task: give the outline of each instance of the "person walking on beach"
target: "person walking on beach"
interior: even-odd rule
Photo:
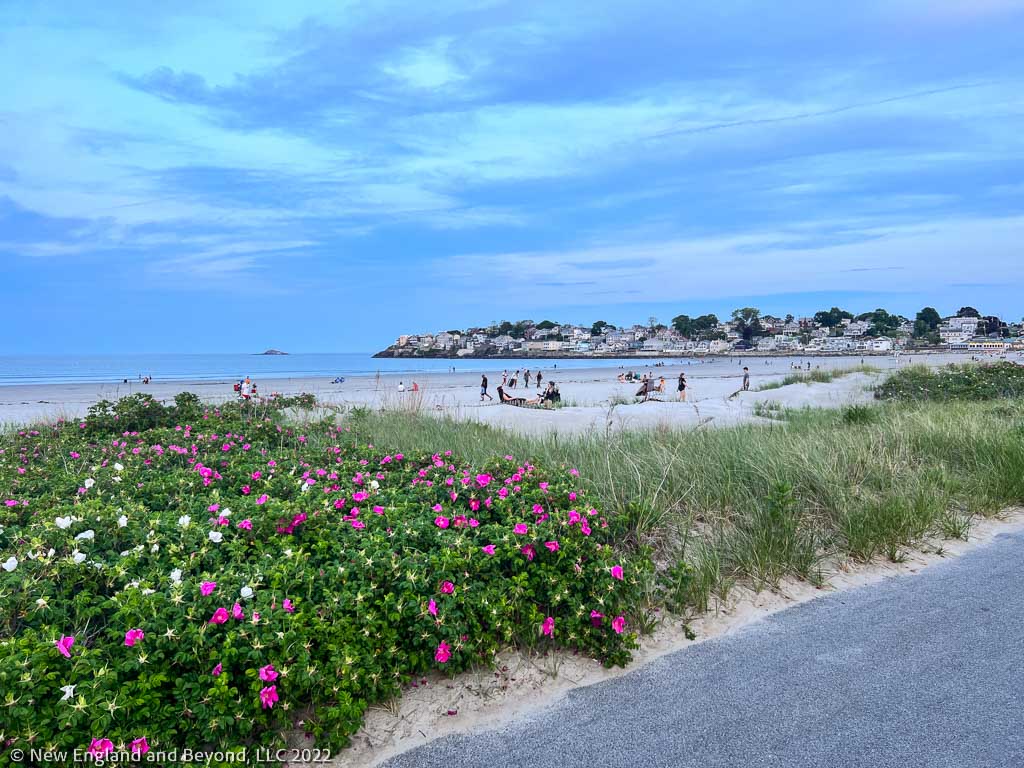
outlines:
[[[686,388],[687,384],[685,374],[685,372],[680,372],[677,384],[677,390],[679,394],[679,398],[681,402],[686,402]]]
[[[400,381],[398,385],[398,392],[400,393],[404,393],[405,391],[405,386],[403,381]]]
[[[749,390],[750,383],[749,368],[744,365],[743,372],[743,377],[742,390],[745,391]]]
[[[530,385],[531,374],[529,369],[524,370],[524,375],[525,385],[528,389]]]
[[[503,387],[507,386],[508,380],[508,373],[507,369],[503,370],[502,377],[502,385]]]
[[[481,403],[484,399],[493,400],[493,397],[489,395],[488,391],[488,380],[486,374],[483,374],[481,378],[480,393],[480,397]]]
[[[518,379],[520,371],[517,369],[509,381],[509,389],[515,389],[517,386]]]
[[[536,376],[536,385],[539,390],[541,388],[542,376],[542,372],[538,370]]]

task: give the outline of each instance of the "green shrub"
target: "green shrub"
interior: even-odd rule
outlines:
[[[910,401],[955,401],[959,400],[976,401],[1024,397],[1024,368],[1009,361],[983,365],[973,364],[951,365],[936,369],[925,366],[909,366],[894,373],[875,389],[875,398]]]
[[[138,395],[116,404],[99,404],[83,422],[0,437],[0,581],[0,691],[6,747],[25,747],[36,738],[61,749],[86,748],[97,737],[127,744],[144,736],[152,748],[206,747],[223,750],[279,745],[294,728],[311,733],[318,747],[337,748],[359,727],[367,706],[397,697],[406,683],[432,670],[451,673],[487,663],[505,646],[576,649],[611,664],[625,664],[635,643],[636,620],[628,612],[652,568],[646,559],[625,557],[614,549],[608,521],[589,504],[576,470],[543,468],[508,456],[470,467],[446,452],[413,457],[377,452],[353,443],[343,428],[321,425],[304,434],[270,417],[247,421],[248,402],[205,412],[192,424],[173,423],[176,414],[193,411],[196,402],[184,396],[170,408]],[[66,658],[55,644],[63,637],[75,637]],[[131,630],[142,630],[142,640],[129,644]]]

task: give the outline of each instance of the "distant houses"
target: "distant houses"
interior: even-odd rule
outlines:
[[[657,323],[654,317],[648,324],[617,327],[600,321],[591,326],[528,320],[498,323],[485,327],[402,335],[378,356],[461,357],[504,357],[527,356],[554,357],[627,357],[729,354],[739,352],[766,354],[884,354],[905,349],[927,349],[987,353],[1024,349],[1020,325],[1004,323],[996,317],[979,317],[975,311],[965,307],[955,316],[941,317],[932,309],[926,308],[913,320],[879,310],[856,317],[837,308],[809,317],[763,315],[749,308],[735,312],[732,319],[722,322],[710,314],[692,320],[684,314],[674,319],[672,327]]]

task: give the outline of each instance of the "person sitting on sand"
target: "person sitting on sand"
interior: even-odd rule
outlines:
[[[619,373],[617,379],[619,383],[626,383],[626,375],[623,373]]]
[[[539,398],[541,402],[548,403],[548,402],[552,403],[560,401],[560,393],[556,384],[553,381],[548,383],[547,388],[542,396]]]

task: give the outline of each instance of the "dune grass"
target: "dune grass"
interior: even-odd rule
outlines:
[[[389,449],[434,450],[456,447],[470,462],[509,452],[551,465],[566,464],[579,468],[606,510],[615,513],[625,546],[652,546],[675,602],[697,609],[738,579],[760,586],[774,586],[787,574],[816,582],[823,559],[836,556],[867,560],[881,555],[898,561],[907,547],[930,535],[965,536],[974,515],[989,515],[1024,500],[1024,400],[990,402],[892,403],[850,406],[840,410],[808,409],[782,412],[778,423],[709,430],[654,430],[574,436],[523,436],[486,426],[423,415],[358,411],[343,418],[358,438]]]
[[[779,380],[767,382],[758,387],[756,391],[778,389],[782,387],[800,383],[828,383],[836,379],[856,373],[876,374],[881,373],[881,369],[865,364],[847,368],[826,370],[822,369],[807,371],[798,371],[787,375]]]

